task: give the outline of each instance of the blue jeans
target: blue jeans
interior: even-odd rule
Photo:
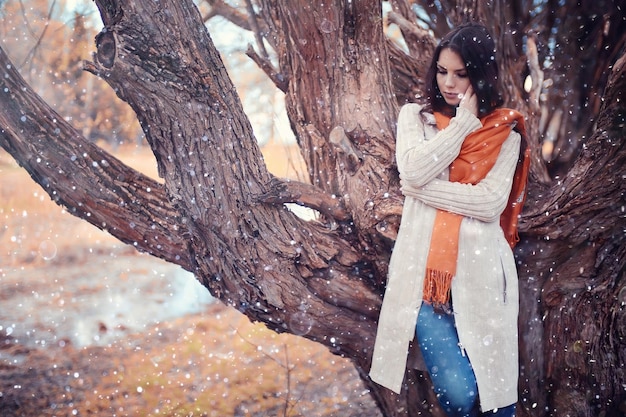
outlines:
[[[449,417],[473,417],[481,415],[478,410],[478,393],[476,379],[469,359],[460,348],[453,314],[447,314],[436,312],[430,304],[422,303],[419,314],[416,329],[416,333],[419,345],[441,406]],[[515,413],[515,404],[506,407],[483,413],[482,416],[489,417],[513,417]]]

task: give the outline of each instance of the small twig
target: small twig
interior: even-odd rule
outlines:
[[[245,342],[254,347],[256,352],[261,352],[261,354],[268,358],[286,370],[287,385],[285,402],[283,412],[283,417],[288,417],[290,410],[294,408],[299,401],[299,399],[292,402],[291,400],[291,372],[293,368],[290,365],[288,352],[288,348],[287,344],[283,344],[285,355],[285,364],[282,363],[271,355],[267,353],[262,349],[259,349],[259,345],[252,342],[242,335],[237,329],[232,326],[230,326],[233,331]]]
[[[21,68],[33,57],[37,50],[40,46],[50,25],[46,24],[43,29],[36,41],[35,45],[33,46],[25,57],[23,61],[18,67]],[[54,0],[50,5],[46,21],[49,22],[51,21],[53,11],[56,5],[56,0]],[[20,0],[20,5],[22,9],[24,15],[24,5]],[[26,25],[30,30],[32,34],[33,31],[26,21]]]
[[[269,56],[265,47],[262,36],[251,0],[246,0],[246,4],[248,13],[248,19],[252,28],[255,38],[258,47],[261,52],[263,58],[267,60]]]
[[[275,69],[270,60],[259,56],[251,45],[249,45],[246,51],[246,55],[252,59],[257,65],[261,70],[263,70],[276,86],[278,88],[283,92],[287,92],[288,87],[289,83],[289,78]]]
[[[539,111],[539,100],[544,78],[544,72],[540,69],[537,46],[534,36],[528,36],[527,45],[527,61],[530,73],[532,84],[532,88],[529,93],[531,101],[530,103],[534,111]]]
[[[245,30],[252,30],[246,15],[242,13],[236,8],[231,6],[222,0],[204,0],[210,7],[208,14],[201,16],[205,22],[215,16],[220,16],[237,26]]]
[[[287,381],[287,394],[285,399],[284,412],[284,417],[287,417],[289,409],[289,399],[291,395],[290,389],[291,385],[291,369],[289,365],[289,360],[288,351],[287,344],[283,345],[285,354],[286,373]]]

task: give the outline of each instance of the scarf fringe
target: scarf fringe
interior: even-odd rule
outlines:
[[[428,268],[424,282],[423,296],[423,300],[435,305],[446,305],[450,303],[451,285],[453,277],[450,273],[438,270]]]

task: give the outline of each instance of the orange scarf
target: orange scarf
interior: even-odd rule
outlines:
[[[481,119],[483,127],[473,132],[465,138],[458,156],[450,166],[449,181],[454,182],[477,184],[484,178],[495,164],[502,145],[514,127],[522,136],[520,153],[507,206],[500,218],[500,223],[511,248],[520,240],[517,231],[518,216],[522,209],[526,194],[526,186],[530,159],[529,154],[530,150],[526,145],[524,120],[522,114],[514,110],[500,108]],[[463,216],[443,210],[437,210],[427,262],[423,299],[436,305],[445,305],[449,303],[451,282],[456,273],[459,233]],[[450,118],[436,111],[435,116],[438,129],[442,130],[449,125]]]

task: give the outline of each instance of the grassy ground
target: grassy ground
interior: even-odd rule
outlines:
[[[120,326],[113,330],[100,322],[102,336],[115,332],[121,336],[106,344],[78,346],[69,338],[53,334],[63,326],[50,326],[51,316],[65,326],[80,319],[87,307],[81,300],[93,300],[94,292],[110,298],[118,280],[132,280],[134,275],[164,267],[159,261],[136,253],[99,230],[65,213],[5,154],[0,154],[0,416],[7,416],[306,416],[376,417],[380,415],[349,361],[332,355],[322,346],[292,335],[279,335],[258,324],[252,324],[241,314],[218,303],[211,304],[194,313],[147,325],[140,334]],[[155,175],[154,161],[148,149],[120,150],[117,156],[149,175]],[[282,154],[270,154],[265,156],[278,175],[286,177],[296,164]],[[87,276],[102,276],[108,272],[112,279],[105,284],[88,286],[73,279],[79,272]],[[2,312],[2,305],[22,310],[10,320],[8,312]],[[167,286],[151,289],[156,294],[168,292]],[[13,332],[21,326],[28,329],[19,337]],[[139,267],[148,262],[155,262],[154,266]],[[132,306],[139,311],[147,306]],[[44,333],[48,336],[32,341]]]

